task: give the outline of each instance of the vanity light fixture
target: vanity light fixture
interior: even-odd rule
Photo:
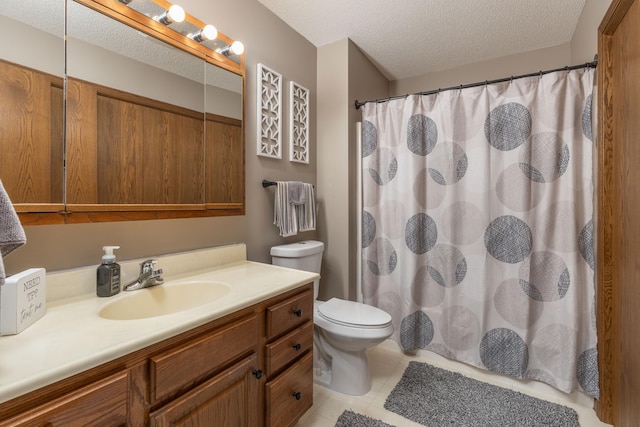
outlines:
[[[165,25],[168,25],[175,22],[179,23],[184,21],[186,15],[184,9],[180,6],[174,4],[168,9],[160,15],[154,18],[157,21]]]
[[[218,33],[216,27],[210,24],[208,24],[199,31],[193,34],[189,34],[188,37],[198,42],[208,41],[216,39]]]
[[[238,41],[234,41],[230,46],[227,46],[222,49],[218,52],[225,56],[236,55],[241,55],[244,51],[244,46],[242,42]]]

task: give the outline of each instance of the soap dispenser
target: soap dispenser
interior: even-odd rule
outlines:
[[[113,253],[113,249],[119,249],[119,246],[104,246],[103,249],[105,253],[102,257],[102,263],[97,270],[97,296],[102,297],[109,297],[118,294],[120,291],[120,265],[115,262],[116,257]]]

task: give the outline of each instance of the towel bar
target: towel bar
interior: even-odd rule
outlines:
[[[265,188],[270,186],[274,186],[277,185],[277,182],[271,181],[269,181],[265,179],[263,179],[262,183],[261,183],[264,189]],[[312,186],[315,188],[315,185]]]

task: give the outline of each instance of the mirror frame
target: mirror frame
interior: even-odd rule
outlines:
[[[215,203],[206,202],[201,205],[155,205],[136,204],[126,205],[85,205],[79,210],[69,210],[65,198],[63,210],[56,212],[42,210],[42,204],[14,204],[23,225],[34,225],[123,221],[158,219],[245,215],[246,182],[245,163],[246,140],[245,133],[245,106],[246,92],[245,53],[238,56],[238,62],[209,48],[170,28],[140,13],[117,0],[66,0],[76,2],[155,38],[201,59],[208,63],[240,76],[242,81],[242,96],[241,143],[242,160],[241,201],[230,203]],[[204,27],[205,23],[187,13],[184,20],[199,28]],[[219,31],[217,39],[229,45],[234,41]],[[168,8],[172,4],[164,0],[150,0],[164,8]]]

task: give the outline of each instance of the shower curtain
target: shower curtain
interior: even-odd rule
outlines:
[[[578,389],[595,398],[599,394],[596,345],[593,231],[592,131],[591,102],[595,70],[579,69],[428,95],[415,95],[380,103],[371,101],[363,106],[362,137],[362,248],[362,290],[365,303],[380,307],[392,315],[395,330],[393,337],[405,351],[430,350],[448,358],[521,379],[539,380],[567,393]]]

